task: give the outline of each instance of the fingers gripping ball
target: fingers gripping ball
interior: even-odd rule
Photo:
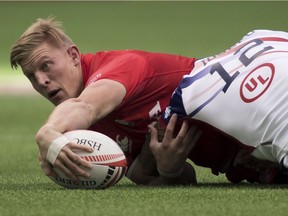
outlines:
[[[57,177],[49,176],[50,179],[56,183],[66,188],[75,189],[104,189],[112,186],[116,184],[124,175],[126,171],[127,167],[127,163],[126,158],[123,152],[116,142],[107,136],[103,134],[94,131],[86,130],[75,130],[64,133],[64,136],[73,142],[82,145],[88,145],[94,148],[94,150],[92,153],[82,152],[76,152],[79,156],[92,164],[92,168],[89,172],[90,176],[89,178],[79,177],[80,181],[77,183],[68,178],[58,169],[54,168],[55,172],[59,175]]]

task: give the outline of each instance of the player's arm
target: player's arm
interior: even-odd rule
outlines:
[[[117,107],[122,101],[126,93],[125,87],[121,84],[115,81],[104,79],[92,84],[84,90],[78,98],[69,99],[58,105],[53,111],[44,125],[40,129],[36,135],[36,141],[38,144],[42,160],[41,165],[46,174],[51,174],[51,167],[45,159],[43,162],[43,158],[47,159],[48,150],[52,142],[56,139],[62,136],[64,132],[77,129],[86,129],[94,123],[101,119]],[[77,180],[77,175],[88,176],[88,174],[81,166],[88,168],[92,168],[90,164],[75,154],[73,150],[93,151],[90,147],[79,145],[72,143],[67,143],[60,151],[52,165],[59,169],[68,177],[74,180]]]
[[[127,176],[131,181],[137,184],[144,185],[156,186],[161,185],[182,185],[195,184],[197,183],[195,171],[193,167],[190,163],[186,162],[183,164],[183,168],[181,174],[173,177],[166,177],[162,175],[161,175],[157,172],[152,171],[156,168],[157,170],[157,166],[156,163],[154,168],[150,167],[152,172],[147,172],[149,168],[148,169],[147,164],[138,157],[137,158],[129,169]]]
[[[177,117],[174,113],[167,127],[162,142],[158,142],[158,135],[157,131],[154,127],[150,126],[151,134],[150,146],[146,145],[143,148],[141,153],[129,169],[127,177],[137,184],[154,185],[189,184],[193,184],[197,183],[195,171],[191,164],[186,161],[190,152],[195,145],[199,138],[201,133],[193,127],[189,128],[188,124],[185,120],[178,134],[174,139],[173,134],[177,119]]]

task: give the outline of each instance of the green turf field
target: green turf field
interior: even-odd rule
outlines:
[[[153,188],[135,185],[124,178],[114,187],[104,190],[66,190],[55,184],[43,174],[37,163],[38,150],[34,141],[34,135],[38,127],[45,119],[52,108],[50,104],[42,99],[34,96],[30,97],[7,97],[1,96],[0,117],[1,121],[0,128],[1,145],[0,158],[0,216],[7,216],[33,216],[48,216],[55,215],[59,216],[86,215],[143,216],[198,215],[196,216],[207,215],[219,216],[228,215],[239,215],[283,216],[287,214],[287,196],[288,192],[287,187],[254,185],[246,183],[238,185],[232,185],[226,181],[224,176],[212,176],[207,169],[197,167],[199,185],[187,187],[159,187]]]
[[[1,140],[0,161],[0,216],[12,216],[23,215],[48,216],[57,215],[61,216],[88,215],[146,216],[194,215],[198,216],[205,215],[213,216],[234,215],[244,216],[248,215],[277,216],[287,215],[288,208],[287,199],[288,192],[287,187],[253,185],[244,183],[236,186],[228,183],[223,176],[212,176],[209,170],[197,167],[199,185],[194,187],[152,188],[135,186],[125,178],[115,186],[107,190],[98,191],[70,190],[63,189],[45,177],[38,165],[37,160],[38,149],[34,141],[35,132],[45,120],[53,107],[43,99],[36,96],[4,96],[0,94],[0,134]],[[169,2],[62,2],[7,2],[0,2],[0,81],[6,82],[6,76],[10,74],[17,75],[22,79],[21,72],[12,72],[9,67],[9,50],[11,45],[27,26],[37,18],[52,15],[63,21],[66,31],[84,52],[95,52],[99,50],[122,49],[141,49],[153,51],[174,53],[199,57],[214,54],[222,51],[240,39],[244,34],[253,29],[271,29],[288,31],[288,2],[268,2],[264,1],[248,2]]]

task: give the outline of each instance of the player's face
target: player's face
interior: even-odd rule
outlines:
[[[80,55],[77,48],[73,46],[68,49],[64,48],[60,49],[50,45],[48,43],[44,43],[39,46],[32,52],[31,57],[27,62],[30,62],[22,67],[23,72],[32,84],[34,89],[50,101],[55,105],[57,105],[66,100],[70,98],[76,97],[80,94],[83,89],[83,85],[80,61]]]

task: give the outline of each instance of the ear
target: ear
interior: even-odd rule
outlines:
[[[68,55],[69,55],[74,63],[75,66],[79,64],[80,62],[80,52],[78,48],[74,45],[70,46],[67,50]]]

